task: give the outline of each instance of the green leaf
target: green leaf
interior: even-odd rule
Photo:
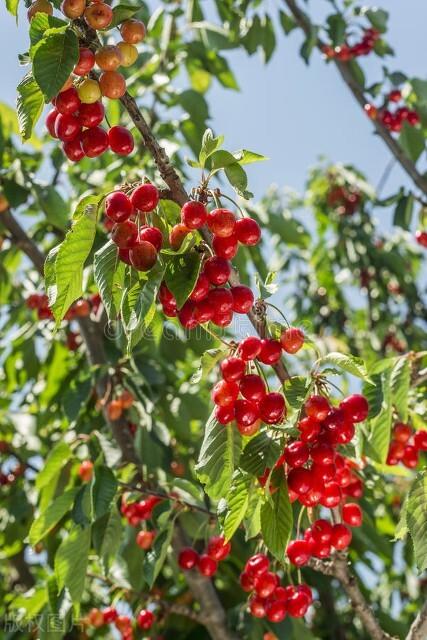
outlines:
[[[265,161],[269,159],[265,156],[245,149],[242,149],[232,153],[232,155],[239,164],[242,165]]]
[[[369,422],[369,431],[368,442],[369,448],[368,453],[373,459],[381,463],[385,463],[389,449],[392,421],[392,410],[391,397],[390,378],[391,376],[390,371],[386,371],[381,374],[381,381],[383,393],[383,400],[381,410],[377,416]]]
[[[223,524],[223,529],[226,540],[231,539],[245,517],[249,502],[249,492],[252,480],[250,475],[238,469],[233,476],[231,487],[225,497],[227,505],[227,510]]]
[[[166,284],[175,297],[178,309],[180,310],[192,292],[199,276],[201,267],[201,261],[200,254],[194,251],[188,253],[172,256],[168,263],[164,276]]]
[[[55,445],[46,460],[42,469],[38,474],[35,482],[35,486],[39,491],[54,480],[54,479],[60,471],[70,459],[73,454],[68,444],[62,441]]]
[[[309,34],[306,38],[300,50],[300,54],[306,64],[308,64],[312,52],[317,43],[318,31],[318,27],[312,26]]]
[[[206,129],[202,139],[202,144],[201,149],[199,155],[199,162],[202,167],[204,167],[207,158],[211,156],[214,152],[222,146],[224,140],[224,136],[214,137],[211,129]]]
[[[17,12],[18,8],[19,0],[6,0],[6,7],[9,13],[10,13],[14,16],[17,17]]]
[[[243,523],[245,528],[246,534],[245,539],[248,540],[259,535],[261,530],[261,510],[264,500],[264,496],[262,490],[254,485],[249,496],[249,502]]]
[[[169,521],[168,525],[156,536],[153,546],[147,553],[144,559],[144,575],[150,588],[152,587],[165,562],[167,554],[172,538],[174,525],[174,521]]]
[[[121,300],[123,292],[125,273],[126,268],[124,263],[118,259],[118,248],[116,244],[110,241],[94,254],[94,278],[97,286],[108,317],[110,321],[116,319],[119,313]]]
[[[318,364],[322,365],[325,364],[331,364],[338,367],[344,371],[364,380],[367,382],[373,384],[368,374],[364,361],[360,358],[354,357],[356,356],[342,354],[338,352],[332,352],[318,360]]]
[[[271,58],[276,46],[276,40],[274,28],[271,18],[266,14],[263,19],[262,29],[262,33],[261,46],[264,53],[264,60],[267,64]]]
[[[68,22],[47,14],[39,12],[35,15],[31,21],[29,31],[31,46],[30,55],[35,49],[35,45],[43,39],[49,33],[64,33],[68,26]]]
[[[29,533],[29,539],[31,544],[34,545],[46,536],[71,508],[79,488],[74,488],[67,491],[53,501],[44,512],[39,515],[32,523]]]
[[[280,22],[284,32],[286,36],[287,35],[293,30],[298,26],[293,18],[293,17],[284,12],[285,11],[280,10],[279,13]]]
[[[214,368],[219,361],[223,358],[225,349],[220,347],[219,348],[209,349],[204,352],[200,360],[200,364],[198,368],[194,373],[191,379],[191,384],[198,384],[202,379],[206,379],[208,375]]]
[[[391,372],[390,384],[391,388],[391,399],[400,419],[404,422],[406,422],[408,418],[408,406],[410,386],[411,369],[409,360],[406,356],[399,359]]]
[[[277,460],[280,454],[280,445],[270,437],[267,432],[263,431],[252,438],[245,447],[240,458],[239,465],[244,471],[257,477],[262,475],[267,467],[272,467]]]
[[[99,518],[107,512],[109,511],[111,503],[115,496],[117,490],[118,484],[117,480],[112,470],[103,465],[95,465],[95,478],[92,489],[92,497],[93,511],[95,520]]]
[[[424,151],[425,143],[424,135],[421,129],[411,126],[405,121],[399,138],[399,142],[405,153],[413,162],[416,162]]]
[[[79,48],[77,35],[70,27],[63,32],[59,33],[51,33],[41,40],[36,46],[33,56],[33,71],[34,77],[44,96],[46,102],[49,102],[59,91],[70,75],[79,57]]]
[[[38,85],[35,80],[31,72],[28,72],[19,84],[17,88],[17,114],[19,125],[19,130],[23,141],[27,140],[31,138],[33,130],[43,110],[44,102],[43,96]]]
[[[204,484],[206,493],[213,499],[218,499],[224,496],[230,488],[233,474],[238,462],[241,450],[241,437],[237,429],[231,425],[225,426],[218,423],[213,414],[211,414],[206,426],[202,445],[196,469],[199,480]]]
[[[366,16],[371,23],[373,27],[377,29],[381,32],[385,32],[387,29],[387,25],[389,16],[388,12],[382,9],[377,8],[373,8],[366,11]]]
[[[47,278],[46,284],[49,289],[50,306],[58,326],[73,302],[83,294],[83,267],[92,247],[95,237],[99,202],[101,196],[87,196],[80,201],[73,215],[73,222],[72,227],[59,247],[56,256],[54,269],[55,273],[55,286],[51,288]],[[50,280],[53,266],[49,263],[45,270]]]
[[[345,40],[347,25],[346,21],[341,14],[337,13],[335,14],[331,14],[327,19],[328,29],[327,29],[330,40],[333,46],[341,45]]]
[[[368,419],[373,418],[379,414],[381,410],[383,401],[382,382],[381,375],[377,374],[373,374],[371,377],[373,384],[363,383],[362,392],[368,402],[369,410]]]
[[[263,505],[261,509],[261,530],[264,541],[268,549],[277,560],[283,563],[285,550],[292,531],[293,521],[293,517],[291,505],[289,499],[287,487],[284,478],[278,488]]]
[[[247,179],[247,175],[243,168],[236,162],[225,167],[224,166],[224,171],[227,178],[230,184],[234,189],[236,193],[246,199],[250,199],[251,194],[246,191],[247,186],[248,182]]]
[[[409,195],[405,195],[400,198],[395,209],[393,223],[395,226],[399,226],[404,229],[409,230],[411,225],[413,212],[414,208],[414,197],[412,193],[407,194]]]
[[[107,573],[111,560],[115,558],[120,547],[123,532],[123,528],[120,515],[115,505],[113,505],[110,511],[97,521],[93,526],[93,540],[95,549],[103,564],[105,573]]]
[[[293,376],[284,382],[283,387],[286,400],[291,407],[295,409],[299,409],[306,399],[310,386],[310,381],[303,376]]]
[[[66,587],[70,594],[73,603],[77,605],[80,601],[83,593],[86,575],[91,536],[91,528],[87,526],[84,530],[80,526],[76,525],[71,531],[67,538],[63,540],[56,553],[55,560],[55,573],[57,578],[59,589]]]
[[[124,21],[134,17],[141,9],[142,7],[137,5],[123,4],[119,4],[113,8],[113,18],[112,22],[108,28],[111,29],[122,23]]]
[[[427,473],[424,471],[418,475],[413,484],[407,499],[406,516],[406,523],[414,545],[414,550],[416,563],[420,572],[427,568]]]
[[[143,337],[154,318],[156,310],[156,299],[164,274],[164,268],[159,262],[149,271],[148,280],[144,282],[138,281],[124,292],[121,309],[123,322],[128,341],[127,349],[129,354]]]

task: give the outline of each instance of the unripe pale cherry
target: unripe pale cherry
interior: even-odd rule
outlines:
[[[112,151],[118,155],[123,156],[127,156],[133,151],[134,147],[134,139],[132,134],[129,130],[124,127],[120,126],[114,126],[109,129],[108,134],[109,145]]]
[[[117,46],[113,45],[106,45],[97,50],[95,54],[95,61],[99,68],[103,71],[113,71],[117,69],[121,64],[122,58],[120,50]]]
[[[148,271],[153,267],[157,260],[157,251],[152,243],[145,241],[139,241],[130,249],[129,256],[132,264],[138,271]]]
[[[99,85],[97,81],[89,78],[87,78],[77,87],[78,96],[82,103],[91,104],[96,102],[100,100],[101,96],[101,91]]]
[[[132,203],[134,207],[140,211],[145,212],[149,212],[153,211],[156,207],[160,199],[160,195],[157,189],[154,185],[150,183],[146,183],[141,185],[134,190],[130,198]]]
[[[102,95],[111,99],[119,99],[125,94],[126,90],[126,81],[123,75],[116,71],[104,71],[101,75],[99,79],[99,85]]]
[[[299,329],[295,327],[289,327],[282,332],[280,339],[281,345],[284,351],[290,354],[294,354],[300,350],[304,343],[304,333]]]
[[[133,206],[128,196],[124,193],[120,191],[115,191],[106,196],[105,202],[105,213],[107,217],[115,222],[122,222],[130,218],[134,211]]]
[[[208,213],[205,206],[202,202],[196,201],[189,201],[182,206],[181,213],[181,221],[187,228],[192,229],[197,229],[202,227],[206,223],[207,219]]]
[[[125,42],[120,42],[116,45],[121,54],[121,66],[126,68],[133,65],[136,61],[138,57],[138,52],[137,48],[133,45]]]
[[[207,220],[208,227],[213,234],[218,237],[224,238],[232,235],[236,224],[236,220],[233,212],[227,209],[217,208],[208,213]]]

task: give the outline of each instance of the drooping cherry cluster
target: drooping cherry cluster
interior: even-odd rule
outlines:
[[[327,195],[327,202],[328,206],[335,210],[340,215],[351,215],[355,213],[359,206],[361,201],[361,194],[354,185],[334,185],[332,185]]]
[[[126,79],[117,69],[121,66],[129,67],[137,60],[138,52],[135,45],[144,39],[146,31],[145,26],[141,21],[130,19],[122,23],[120,30],[123,41],[115,45],[110,44],[101,47],[95,52],[86,47],[80,48],[79,59],[73,70],[73,73],[53,100],[53,106],[46,118],[46,126],[51,136],[60,140],[65,154],[70,161],[77,162],[86,157],[97,157],[109,149],[121,156],[128,156],[134,150],[134,140],[131,132],[123,126],[110,126],[107,132],[101,125],[106,113],[101,98],[120,99],[126,93]],[[63,13],[72,20],[84,15],[86,22],[94,29],[105,29],[110,25],[113,15],[111,7],[103,2],[93,2],[86,7],[86,0],[64,0],[61,6]],[[96,63],[101,72],[99,80],[89,76]]]
[[[300,432],[299,438],[286,446],[278,464],[284,463],[291,502],[297,500],[304,506],[311,507],[319,504],[328,508],[338,507],[345,496],[360,497],[362,488],[360,480],[353,471],[355,463],[337,452],[337,446],[350,443],[355,433],[355,424],[367,419],[369,407],[366,399],[358,394],[353,394],[342,401],[338,407],[332,407],[327,398],[321,395],[311,395],[304,404],[305,417],[300,420],[297,426]]]
[[[136,527],[142,522],[151,519],[153,510],[158,503],[162,501],[162,498],[155,496],[150,496],[143,500],[139,501],[128,501],[128,494],[123,494],[121,504],[121,512],[131,526]]]
[[[270,570],[270,562],[266,555],[259,553],[249,558],[240,577],[240,585],[245,592],[252,592],[248,602],[249,610],[253,617],[262,618],[266,617],[271,622],[277,623],[282,621],[287,615],[298,618],[303,617],[307,612],[313,600],[311,589],[306,584],[281,586],[279,575]]]
[[[279,424],[286,415],[286,409],[284,397],[281,393],[268,391],[266,383],[260,374],[262,370],[259,364],[270,365],[276,365],[284,350],[288,353],[296,353],[301,347],[304,341],[304,335],[302,331],[294,327],[289,327],[282,332],[280,340],[268,339],[261,339],[255,336],[251,336],[243,339],[231,355],[221,362],[220,366],[222,378],[213,388],[211,396],[215,406],[215,416],[219,423],[227,425],[235,421],[238,429],[243,435],[252,435],[260,428],[261,422],[268,424]]]
[[[394,466],[401,463],[408,468],[412,469],[417,467],[419,462],[419,451],[423,452],[427,451],[427,430],[422,430],[414,431],[410,425],[401,422],[397,422],[394,426],[392,434],[392,439],[390,443],[387,459],[387,464]]]
[[[380,32],[373,27],[363,29],[363,34],[361,40],[351,45],[347,43],[334,47],[330,45],[324,45],[322,48],[322,52],[327,59],[335,59],[341,62],[347,62],[357,57],[369,55],[373,50],[377,41],[380,37]]]
[[[106,408],[108,416],[111,421],[115,421],[121,418],[123,411],[131,408],[133,404],[135,399],[132,393],[127,389],[123,389],[119,395],[116,394],[116,398],[111,400],[107,403]]]
[[[226,559],[231,551],[231,543],[226,541],[223,536],[214,536],[209,539],[205,552],[200,555],[193,547],[187,547],[181,550],[178,557],[178,563],[181,569],[186,570],[190,570],[196,568],[200,574],[206,577],[212,577],[216,572],[218,568],[218,563]]]
[[[134,636],[134,623],[130,617],[125,615],[119,615],[118,611],[115,607],[111,606],[101,610],[97,608],[92,608],[82,622],[90,627],[99,628],[111,624],[117,629],[121,635],[122,640],[133,640]],[[156,618],[155,614],[150,609],[141,609],[137,615],[135,621],[138,628],[144,631],[149,630],[155,622]]]
[[[384,103],[380,108],[371,103],[365,104],[364,109],[369,118],[373,120],[379,120],[389,131],[399,133],[401,130],[405,121],[411,126],[416,126],[420,124],[420,117],[417,111],[405,105],[397,106],[403,99],[402,92],[398,89],[393,89],[386,97]],[[391,109],[391,104],[397,105],[393,111]]]

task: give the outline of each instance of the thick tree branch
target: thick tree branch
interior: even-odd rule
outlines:
[[[373,124],[377,133],[382,139],[389,149],[392,154],[424,195],[427,195],[427,179],[417,170],[416,166],[412,161],[405,153],[397,141],[380,121],[376,119]],[[336,66],[342,78],[359,104],[363,108],[368,101],[364,94],[363,90],[353,75],[349,66],[347,63],[334,59],[333,62]],[[295,0],[284,0],[284,1],[298,25],[308,37],[313,33],[313,25],[307,14],[300,8]],[[324,44],[321,39],[317,39],[317,46],[320,50]]]
[[[407,635],[406,640],[425,640],[427,637],[427,602],[425,602],[422,608],[415,619]]]

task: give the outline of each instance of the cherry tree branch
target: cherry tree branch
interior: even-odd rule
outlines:
[[[392,154],[424,195],[427,195],[427,180],[418,170],[414,162],[407,156],[402,148],[397,141],[380,121],[377,119],[372,121],[377,134],[380,136],[389,149]],[[348,64],[333,58],[333,62],[336,66],[343,80],[358,103],[363,108],[368,101],[364,94],[363,90],[353,75]],[[306,36],[311,36],[314,26],[309,17],[298,5],[295,0],[284,0],[293,17]],[[318,49],[321,49],[324,43],[318,37],[316,45]]]
[[[424,640],[427,636],[427,602],[425,602],[422,608],[419,612],[413,623],[410,628],[406,640]]]

